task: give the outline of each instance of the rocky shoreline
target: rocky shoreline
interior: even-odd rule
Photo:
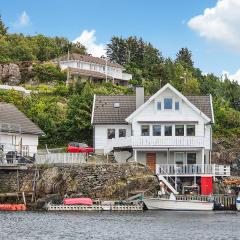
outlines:
[[[38,167],[34,166],[29,167],[28,170],[16,171],[2,171],[0,175],[0,192],[32,192],[34,188],[36,202],[33,204],[28,201],[31,207],[38,208],[42,208],[44,204],[50,200],[56,202],[61,201],[65,195],[72,196],[87,196],[95,199],[108,200],[121,200],[140,192],[145,192],[147,193],[156,192],[158,188],[158,178],[150,172],[148,168],[143,165],[136,163],[127,163],[125,164],[91,164],[55,166],[49,166],[43,165]]]

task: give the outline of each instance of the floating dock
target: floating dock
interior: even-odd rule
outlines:
[[[57,205],[49,204],[46,206],[46,210],[51,211],[143,211],[143,206],[141,205],[94,205],[90,206],[84,205]]]

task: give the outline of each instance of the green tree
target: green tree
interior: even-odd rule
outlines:
[[[192,52],[187,48],[181,48],[177,54],[176,55],[176,59],[175,61],[182,64],[185,67],[189,68],[193,67],[194,63],[192,59]]]
[[[7,28],[3,22],[1,15],[0,16],[0,35],[7,35],[8,27]]]

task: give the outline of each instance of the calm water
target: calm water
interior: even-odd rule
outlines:
[[[227,239],[240,239],[240,213],[232,212],[211,212],[207,213],[193,212],[164,212],[144,211],[146,212],[132,213],[91,212],[89,213],[78,212],[72,213],[60,212],[56,213],[36,212],[0,212],[0,238],[9,240],[28,239],[49,239],[53,240],[58,239],[125,239],[155,239],[190,239],[194,240],[199,239],[203,240],[206,239],[216,240]]]

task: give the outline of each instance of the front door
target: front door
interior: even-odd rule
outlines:
[[[147,153],[146,156],[146,164],[149,169],[154,173],[156,172],[156,153]]]

